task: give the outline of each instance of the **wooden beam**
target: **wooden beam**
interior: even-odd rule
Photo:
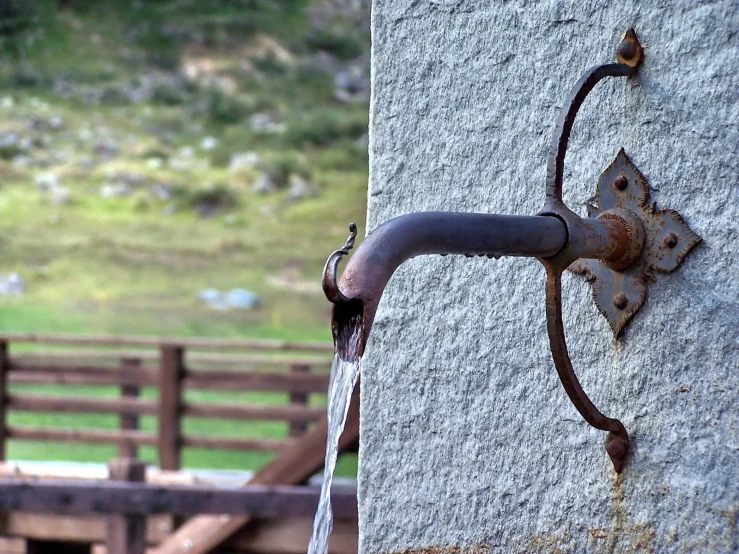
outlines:
[[[83,431],[74,429],[42,428],[18,426],[7,428],[7,435],[8,439],[23,440],[77,442],[93,444],[119,444],[123,442],[130,442],[139,445],[157,445],[157,435],[140,431],[127,431],[115,430],[111,431],[101,430],[87,430]]]
[[[201,403],[185,403],[183,407],[183,415],[191,417],[197,417],[242,420],[277,421],[284,421],[300,423],[308,423],[319,421],[325,414],[327,409],[323,408],[295,405],[277,405],[257,404],[253,405]]]
[[[119,429],[126,431],[135,431],[139,430],[140,422],[139,414],[144,413],[155,413],[157,410],[157,405],[154,401],[140,400],[141,387],[137,385],[125,384],[120,386],[120,393],[121,397],[119,401],[140,406],[146,406],[146,410],[151,410],[151,412],[135,411],[123,411],[119,412]],[[136,444],[131,442],[124,442],[119,445],[119,457],[123,459],[126,458],[138,458],[138,448]],[[121,361],[121,368],[124,373],[130,369],[139,369],[143,361],[139,358],[123,358]]]
[[[4,516],[4,520],[0,525],[0,534],[10,537],[19,537],[40,540],[52,540],[78,542],[104,542],[106,538],[106,517],[102,516],[68,515],[57,515],[16,512],[9,512]],[[172,530],[171,516],[150,516],[147,521],[147,544],[157,544],[164,540]]]
[[[291,392],[289,396],[289,401],[291,405],[307,406],[309,399],[309,395],[304,392]],[[308,427],[305,422],[291,422],[289,425],[289,436],[293,437],[297,437],[305,433]],[[303,364],[296,364],[291,366],[290,371],[295,374],[309,374],[311,369],[310,366]]]
[[[146,549],[146,519],[144,515],[129,513],[116,513],[109,516],[107,522],[107,531],[106,546],[109,554],[144,554]],[[128,483],[141,483],[145,482],[146,467],[145,463],[131,458],[121,458],[113,460],[109,463],[109,473],[111,481],[122,481]],[[119,510],[128,506],[124,503],[118,505]],[[97,494],[104,493],[105,489],[101,489]]]
[[[54,466],[38,466],[34,465],[28,466],[22,463],[12,462],[0,463],[0,477],[5,478],[22,479],[33,481],[41,479],[71,481],[101,481],[99,475],[93,470],[89,472],[84,470],[71,476],[64,471],[55,473]],[[164,486],[175,485],[210,484],[210,482],[204,481],[190,473],[178,471],[163,471],[151,466],[147,468],[147,482]]]
[[[314,515],[321,490],[310,487],[251,485],[245,487],[232,489],[195,485],[180,485],[164,486],[138,482],[108,481],[87,482],[83,481],[33,481],[2,478],[0,482],[0,510],[40,513],[69,514],[200,514],[204,513],[219,514],[246,515],[269,518]],[[338,519],[357,519],[356,490],[336,490],[332,495],[333,511]],[[111,475],[129,475],[122,469],[111,468]],[[142,462],[129,459],[129,463],[136,462],[144,467]]]
[[[75,364],[94,362],[117,364],[123,359],[128,358],[139,359],[150,364],[159,360],[159,353],[153,350],[119,350],[79,349],[54,349],[14,353],[12,359],[21,364],[35,364],[39,365],[64,363]],[[332,359],[324,356],[319,356],[313,353],[290,353],[290,358],[282,353],[264,355],[246,354],[225,354],[209,352],[200,352],[186,351],[186,359],[188,363],[223,365],[245,368],[266,367],[272,366],[279,367],[288,367],[294,364],[307,364],[314,367],[330,368]]]
[[[279,391],[310,393],[326,393],[330,377],[326,374],[296,374],[272,372],[248,372],[233,370],[190,370],[186,371],[185,388],[202,390]]]
[[[41,343],[73,346],[148,347],[158,348],[162,345],[167,345],[188,348],[208,350],[253,350],[318,352],[329,353],[333,352],[333,345],[329,343],[303,342],[292,342],[272,340],[243,340],[171,337],[121,336],[76,336],[57,334],[41,334],[5,333],[0,335],[0,339],[8,342],[29,343]]]
[[[88,413],[134,415],[143,414],[152,415],[157,413],[157,405],[155,401],[129,397],[114,399],[109,399],[74,396],[53,397],[46,395],[22,394],[11,394],[7,396],[8,408],[17,411],[66,413]],[[127,388],[133,385],[122,385]]]
[[[126,384],[146,386],[154,386],[158,384],[156,371],[143,368],[127,370],[124,374],[119,367],[111,367],[80,365],[71,366],[31,364],[21,363],[11,360],[9,376],[9,383],[47,384],[60,384],[113,386]]]
[[[197,447],[210,449],[233,450],[244,450],[274,452],[283,450],[291,445],[294,440],[284,439],[232,438],[224,437],[215,437],[199,435],[188,435],[181,438],[181,446],[190,447]]]
[[[181,465],[181,425],[182,381],[185,373],[184,362],[184,352],[181,347],[171,346],[162,346],[160,352],[161,356],[159,380],[158,435],[158,445],[159,467],[166,470],[179,470]]]
[[[276,391],[281,392],[326,393],[330,376],[326,374],[295,374],[275,372],[250,372],[239,370],[227,370],[189,369],[181,374],[185,388],[201,390]],[[161,385],[154,370],[142,368],[132,369],[123,372],[117,367],[70,366],[23,364],[11,362],[8,381],[14,384],[59,384],[109,386],[127,385],[150,386]]]
[[[327,423],[325,419],[314,428],[298,439],[293,445],[282,452],[271,462],[257,473],[247,484],[274,485],[298,484],[306,480],[323,466],[327,436]],[[156,554],[181,554],[185,547],[188,554],[206,554],[226,540],[250,521],[248,517],[224,516],[199,516],[191,519],[156,548]],[[339,452],[345,449],[359,437],[359,385],[354,390],[344,431],[339,440]]]
[[[0,340],[0,462],[5,461],[6,457],[7,421],[7,402],[8,404],[7,393],[8,375],[10,366],[8,354],[8,345],[6,341]]]
[[[92,398],[87,396],[72,396],[54,397],[46,395],[24,394],[10,394],[6,397],[7,409],[17,411],[65,413],[88,413],[134,415],[155,415],[158,409],[156,401],[137,398],[132,396],[115,399]],[[325,416],[325,408],[321,408],[295,405],[276,405],[258,404],[254,405],[199,403],[185,403],[182,409],[184,416],[222,419],[284,421],[302,423],[315,422]],[[126,430],[137,430],[133,427]]]

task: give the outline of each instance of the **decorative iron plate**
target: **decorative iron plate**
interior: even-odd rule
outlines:
[[[657,210],[655,204],[650,202],[648,184],[645,177],[621,149],[613,162],[600,177],[597,188],[596,205],[588,205],[588,216],[594,219],[611,210],[625,210],[637,216],[644,227],[645,241],[641,257],[625,271],[617,271],[594,259],[579,259],[567,269],[576,273],[585,274],[586,279],[592,282],[593,298],[599,310],[608,321],[617,339],[626,325],[643,304],[646,297],[647,281],[655,279],[655,271],[670,272],[677,268],[687,255],[702,239],[690,229],[679,213],[671,209]]]

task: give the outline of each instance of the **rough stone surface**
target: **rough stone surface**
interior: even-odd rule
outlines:
[[[739,256],[739,12],[736,2],[667,1],[491,2],[480,0],[375,0],[373,14],[373,49],[368,228],[410,211],[441,210],[534,214],[543,205],[546,156],[553,126],[563,99],[586,68],[614,60],[614,48],[626,28],[635,26],[648,55],[637,79],[608,79],[591,94],[576,123],[565,169],[565,201],[583,216],[599,176],[622,146],[648,179],[659,207],[677,209],[704,239],[675,274],[662,275],[649,287],[647,303],[617,342],[593,304],[588,284],[573,274],[564,276],[564,318],[574,366],[591,398],[607,414],[621,419],[631,434],[635,452],[619,481],[603,448],[604,434],[587,426],[568,401],[552,367],[545,327],[543,269],[536,260],[423,257],[406,262],[392,279],[381,304],[363,366],[360,470],[360,550],[365,553],[428,549],[421,551],[568,552],[734,552],[739,550]]]

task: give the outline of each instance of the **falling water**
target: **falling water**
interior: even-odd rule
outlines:
[[[328,420],[327,442],[324,469],[324,474],[319,503],[314,521],[313,532],[308,549],[308,554],[328,554],[328,538],[333,526],[333,517],[330,500],[330,490],[338,454],[338,442],[345,425],[352,393],[359,375],[361,358],[356,354],[361,336],[361,325],[355,320],[353,325],[348,325],[344,327],[337,338],[337,352],[347,352],[346,360],[336,354],[331,369],[328,396],[327,416]]]

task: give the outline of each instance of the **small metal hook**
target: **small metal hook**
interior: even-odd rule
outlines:
[[[338,265],[344,256],[349,255],[349,250],[353,249],[357,233],[357,225],[353,222],[349,224],[350,234],[342,248],[333,252],[328,258],[323,271],[322,286],[327,299],[334,304],[346,302],[350,301],[340,290],[337,281],[337,275]]]

